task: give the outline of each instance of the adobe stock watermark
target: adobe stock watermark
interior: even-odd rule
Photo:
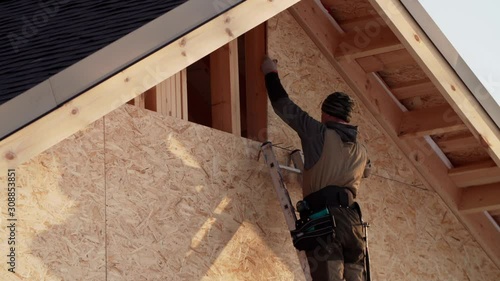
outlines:
[[[352,33],[353,35],[351,44],[346,41],[344,41],[338,45],[338,52],[343,56],[350,62],[353,54],[360,52],[371,44],[371,42],[381,34],[382,26],[377,20],[373,20],[367,22],[363,28],[358,27],[354,27]]]
[[[373,40],[379,40],[380,36],[389,29],[384,22],[384,19],[388,16],[382,14],[380,18],[377,19],[378,13],[372,10],[371,14],[376,17],[365,22],[363,26],[355,26],[348,34],[350,40],[341,42],[337,48],[336,52],[336,56],[342,56],[348,63],[355,59],[355,54],[361,52],[372,44]],[[404,7],[394,5],[396,4],[391,3],[388,8],[387,12],[389,15],[402,13],[404,11]]]
[[[38,5],[39,9],[31,15],[26,16],[24,15],[21,17],[22,25],[17,32],[10,32],[7,36],[10,42],[11,46],[15,53],[18,53],[21,47],[25,45],[35,36],[39,33],[40,29],[47,25],[50,19],[51,18],[57,15],[60,10],[61,5],[66,4],[72,0],[50,0],[48,1],[38,1]]]
[[[172,76],[176,74],[171,72],[171,71],[165,68],[167,65],[158,62],[153,65],[145,66],[146,73],[138,85],[137,85],[131,89],[131,96],[136,97],[143,93],[150,88],[154,86],[159,84]],[[115,106],[117,107],[121,106],[120,101],[116,101],[119,103]],[[130,78],[125,78],[128,79]]]

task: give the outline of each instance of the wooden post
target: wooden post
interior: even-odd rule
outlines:
[[[265,84],[265,80],[260,68],[262,60],[267,52],[267,29],[266,22],[245,33],[245,47],[246,101],[246,115],[247,137],[251,139],[263,142],[267,140],[267,105],[268,99]]]
[[[240,136],[241,134],[239,91],[238,62],[238,51],[237,38],[217,50],[210,55],[211,94],[212,114],[212,127],[224,131]]]
[[[186,120],[188,119],[187,110],[187,77],[185,69],[172,76],[162,82],[156,86],[156,111],[166,116],[170,116]]]

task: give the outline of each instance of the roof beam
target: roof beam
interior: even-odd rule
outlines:
[[[488,153],[493,160],[500,166],[500,131],[473,95],[444,58],[399,0],[369,0],[383,19],[401,41],[443,96],[453,108],[473,134],[482,146],[486,148]],[[497,260],[497,264],[500,264],[500,256]]]
[[[467,187],[462,190],[461,198],[460,202],[458,206],[459,211],[466,213],[472,213],[500,209],[500,181],[495,183],[478,186]]]
[[[403,49],[404,47],[399,41],[399,40],[387,26],[376,26],[376,28],[362,29],[358,28],[354,28],[354,30],[346,33],[342,38],[342,42],[338,46],[334,54],[335,57],[342,57],[349,60],[380,54]]]
[[[339,26],[341,27],[343,31],[348,32],[356,30],[354,29],[359,29],[363,30],[365,29],[369,29],[372,27],[382,26],[386,25],[382,18],[377,15],[370,15],[372,16],[367,16],[356,18],[346,20],[338,21]]]
[[[450,106],[446,105],[428,108],[407,112],[405,112],[399,131],[399,137],[420,137],[428,135],[434,135],[467,129],[466,127],[461,121]]]
[[[212,110],[212,127],[214,128],[240,136],[241,134],[240,107],[239,80],[238,55],[238,45],[237,38],[217,50],[210,55],[211,98]]]
[[[4,139],[0,143],[0,170],[14,168],[27,161],[105,115],[158,83],[183,69],[258,25],[298,2],[300,0],[283,0],[277,1],[259,0],[245,1],[164,47],[149,55],[99,84],[29,125]]]
[[[363,85],[363,89],[359,91],[359,98],[365,103],[374,105],[378,114],[385,122],[392,132],[396,132],[399,127],[403,112],[389,95],[387,95],[385,86],[381,84],[376,75],[370,74],[366,74],[359,65],[350,60],[337,60],[333,51],[342,41],[342,31],[335,28],[335,25],[331,23],[332,19],[328,17],[320,6],[313,0],[302,0],[297,4],[288,9],[300,25],[318,47],[327,59],[337,70],[342,69],[339,73],[343,76],[345,80],[353,89],[357,89]],[[348,70],[344,72],[344,68]]]
[[[489,184],[493,183],[500,182],[500,167],[497,166],[495,162],[489,160],[451,169],[450,169],[448,173],[451,179],[455,182],[458,187],[465,187],[481,185]]]
[[[432,82],[428,79],[423,79],[425,80],[412,81],[395,86],[391,87],[391,91],[398,100],[401,100],[420,96],[431,95],[435,94],[440,95],[439,91],[437,89]]]
[[[357,63],[358,62],[365,72],[377,72],[392,69],[397,69],[410,64],[414,63],[413,58],[409,55],[407,51],[403,49],[404,50],[399,50],[372,56],[365,57],[357,59]]]
[[[462,219],[466,227],[477,240],[478,237],[482,239],[477,241],[481,244],[485,242],[487,246],[491,246],[491,248],[484,248],[485,252],[489,254],[492,259],[494,263],[498,264],[497,256],[499,252],[500,244],[498,243],[500,235],[498,229],[494,225],[488,218],[487,216],[482,213],[473,213],[471,214],[463,214]]]
[[[472,136],[462,136],[455,138],[451,138],[437,141],[437,143],[441,150],[445,153],[453,152],[458,151],[476,148],[477,147],[479,147],[479,144],[475,137],[471,135]]]
[[[323,8],[317,5],[317,3],[311,3],[315,0],[303,0],[291,7],[289,11],[296,19],[298,18],[302,19],[297,21],[308,34],[324,54],[327,54],[329,60],[333,60],[333,50],[335,50],[342,41],[343,32],[338,25],[333,25],[331,19],[325,15]]]

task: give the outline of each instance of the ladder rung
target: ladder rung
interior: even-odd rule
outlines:
[[[284,165],[279,165],[280,168],[286,170],[299,174],[301,174],[301,170],[299,169]]]

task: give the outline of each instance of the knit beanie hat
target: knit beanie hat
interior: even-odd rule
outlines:
[[[350,122],[352,108],[353,108],[354,104],[353,100],[346,94],[342,92],[335,92],[331,94],[323,101],[321,109],[324,113],[341,119],[347,122]]]

